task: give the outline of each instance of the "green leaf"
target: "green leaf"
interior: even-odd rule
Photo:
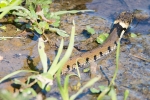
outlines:
[[[102,92],[102,94],[101,92],[97,99],[98,100],[103,100],[104,96],[107,94],[110,89],[110,87],[106,87]]]
[[[69,100],[69,96],[68,92],[69,94],[68,90],[69,78],[69,77],[74,75],[77,76],[76,74],[71,74],[66,76],[65,79],[64,83],[64,87],[62,87],[61,82],[60,74],[61,68],[60,68],[57,73],[56,76],[56,78],[59,90],[61,95],[63,99],[64,100]]]
[[[39,27],[43,28],[44,29],[49,29],[49,24],[45,21],[39,23]]]
[[[105,86],[99,86],[99,87],[102,92],[108,87]]]
[[[52,25],[56,27],[58,27],[60,23],[60,15],[70,13],[74,13],[83,12],[81,13],[88,12],[94,12],[94,10],[72,10],[70,11],[61,11],[55,12],[51,12],[50,17],[49,16],[46,18],[54,19],[55,21]]]
[[[60,25],[60,21],[59,20],[55,20],[55,22],[51,24],[52,26],[57,27]]]
[[[43,34],[42,30],[41,30],[35,26],[34,25],[34,29],[35,29],[37,33],[42,34]]]
[[[31,72],[38,73],[38,72],[30,70],[17,70],[19,71],[12,72],[12,73],[7,75],[1,79],[0,78],[0,83],[4,81],[5,80],[6,80],[11,77],[22,72]]]
[[[100,93],[100,90],[98,90],[94,88],[90,88],[90,91],[93,93]]]
[[[30,19],[29,15],[31,15],[30,11],[27,9],[21,6],[14,6],[14,8],[13,6],[11,10],[16,10],[18,11],[13,11],[13,13],[11,14],[20,13],[19,16],[26,16],[28,20],[29,19]],[[1,11],[1,10],[0,9],[0,11]],[[22,14],[24,15],[21,15]]]
[[[100,34],[97,38],[96,41],[101,44],[103,44],[105,40],[106,40],[109,35],[108,33],[102,33],[104,34]]]
[[[37,94],[34,90],[33,88],[26,88],[22,91],[23,95],[28,95],[29,92],[31,94],[29,95],[36,96],[37,96]]]
[[[39,39],[38,46],[38,50],[40,57],[43,67],[43,73],[46,73],[48,68],[47,60],[47,56],[45,52],[45,48],[44,41],[41,36]]]
[[[57,70],[55,70],[56,69],[56,66],[58,62],[63,49],[63,43],[64,43],[64,40],[62,39],[60,44],[60,47],[59,47],[58,52],[51,66],[51,68],[48,71],[49,74],[51,74],[53,76],[56,73]],[[51,72],[54,72],[54,74],[52,74]],[[55,71],[55,72],[54,71]]]
[[[90,70],[90,68],[84,68],[83,71],[85,73],[89,72]]]
[[[68,37],[69,35],[65,33],[67,32],[64,31],[59,29],[55,31],[57,31],[57,35],[58,34],[63,37]]]
[[[49,12],[49,5],[48,4],[43,6],[42,5],[42,10],[44,13],[44,15]],[[47,1],[48,1],[49,0],[47,0]]]
[[[22,94],[18,94],[16,93],[15,95],[9,91],[5,90],[0,90],[0,99],[3,100],[31,100],[32,97],[27,95],[25,96]]]
[[[44,5],[48,5],[52,3],[52,0],[36,0],[33,2],[33,0],[32,1],[35,5],[36,4],[40,5],[38,4],[42,5],[42,8],[46,6]]]
[[[1,0],[3,1],[0,1],[0,8],[1,8],[5,7],[9,5],[9,2],[5,0]]]
[[[69,92],[68,91],[69,78],[71,75],[68,75],[65,77],[65,81],[64,81],[64,90],[63,91],[65,92],[62,95],[64,95],[64,97],[63,97],[65,99],[65,98],[68,98],[68,100],[69,100]],[[65,94],[65,95],[64,94]]]
[[[63,88],[61,84],[61,79],[60,75],[62,67],[61,69],[60,67],[57,71],[56,76],[57,84],[61,95],[62,93],[63,95]]]
[[[49,16],[45,16],[50,19],[55,20],[55,22],[51,24],[52,26],[57,27],[60,25],[60,16],[56,15],[52,13],[50,13],[50,18]]]
[[[67,50],[66,51],[65,55],[63,57],[57,65],[57,67],[58,69],[56,69],[55,73],[59,68],[62,68],[68,60],[71,55],[73,49],[74,43],[75,27],[74,21],[73,19],[73,24],[70,38],[70,42]],[[52,71],[52,73],[53,73],[53,72]]]
[[[58,71],[58,69],[63,67],[68,60],[72,52],[74,44],[74,40],[75,30],[75,25],[73,25],[72,28],[72,30],[70,38],[70,42],[67,50],[65,54],[58,64],[54,67],[56,68],[52,70],[49,70],[48,73],[51,73],[49,74],[53,75],[57,72],[55,71]]]
[[[37,20],[38,18],[37,14],[36,13],[32,4],[30,4],[29,8],[31,15],[30,15],[32,19]]]
[[[10,4],[12,4],[17,0],[9,0]],[[20,0],[18,3],[18,6],[21,2],[22,4],[22,0]]]
[[[52,84],[53,86],[53,76],[52,76],[48,73],[42,73],[42,74],[35,76],[34,80],[35,79],[39,80],[37,82],[41,89],[43,89],[47,91],[50,91],[51,87]]]
[[[132,33],[129,35],[133,38],[136,38],[138,36],[134,33]]]
[[[124,95],[124,100],[127,100],[129,94],[129,90],[125,90]]]
[[[117,100],[117,97],[116,92],[113,85],[112,87],[111,85],[111,88],[108,94],[111,98],[111,100]]]
[[[94,34],[95,32],[95,30],[89,26],[86,26],[87,31],[91,34]]]
[[[2,12],[0,15],[0,19],[2,19],[4,15],[5,16],[10,10],[14,9],[12,8],[20,4],[22,0],[15,0],[15,2],[14,2],[8,6],[6,7],[2,7],[4,8],[0,9],[0,12]]]
[[[61,30],[57,28],[49,28],[50,31],[54,31],[58,33],[60,36],[64,37],[68,37],[70,35],[66,34],[67,33],[63,30]]]
[[[15,15],[23,17],[26,17],[27,16],[26,13],[25,13],[21,11],[15,12],[17,11],[13,11],[12,14]]]

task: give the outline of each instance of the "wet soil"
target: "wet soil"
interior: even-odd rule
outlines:
[[[95,37],[87,34],[86,30],[86,26],[89,25],[96,30],[96,34],[103,33],[108,33],[116,16],[122,11],[138,9],[148,13],[149,15],[150,8],[150,4],[149,0],[137,0],[136,2],[131,0],[106,0],[108,1],[90,0],[79,1],[77,0],[56,0],[56,2],[51,6],[51,10],[55,11],[62,10],[72,10],[76,9],[80,10],[89,9],[95,10],[95,13],[73,14],[66,14],[61,17],[61,24],[59,28],[65,30],[70,35],[72,24],[72,20],[74,19],[76,24],[76,28],[75,45],[79,48],[83,50],[89,50],[99,45],[95,41]],[[150,37],[150,18],[144,20],[134,20],[131,26],[130,30],[128,30],[127,34],[133,32],[139,35],[135,38],[132,38],[127,35],[123,37],[129,41],[128,43],[122,43],[120,53],[119,71],[116,79],[117,95],[118,100],[122,100],[124,92],[127,88],[130,91],[128,100],[150,100],[150,56],[150,43],[149,45]],[[6,25],[7,29],[5,30],[0,30],[0,37],[5,36],[14,37],[19,36],[23,37],[19,39],[14,38],[0,41],[0,56],[4,58],[0,60],[0,67],[1,71],[0,74],[0,78],[4,77],[4,76],[17,70],[26,69],[38,70],[42,70],[42,65],[38,53],[37,46],[38,40],[38,36],[36,35],[32,38],[28,36],[33,34],[31,32],[21,33],[24,31],[18,31],[14,24],[5,24],[2,22],[7,22],[7,18],[0,21],[2,25]],[[95,83],[93,87],[98,87],[99,85],[103,85],[107,86],[109,82],[108,79],[111,80],[113,76],[115,68],[115,51],[101,60],[97,61],[98,66],[99,70],[99,73],[102,77],[102,79],[96,83]],[[56,48],[52,45],[56,43],[59,47],[61,37],[54,33],[48,33],[47,35],[50,39],[52,41],[50,46],[47,42],[46,45],[46,51],[47,55],[51,63],[55,57],[55,52]],[[88,88],[77,98],[80,100],[84,99],[89,100],[96,99],[96,96],[91,94]],[[54,85],[51,91],[46,94],[46,98],[47,97],[53,96],[59,99],[62,99],[58,91],[57,85],[54,80]],[[90,78],[89,73],[82,73],[83,68],[80,68],[81,74],[82,81],[81,79],[82,87]],[[76,84],[79,80],[74,77],[70,79],[70,85]],[[0,85],[0,89],[8,87],[9,82],[5,82]],[[19,73],[21,74],[14,76],[20,78],[30,75],[25,73]],[[81,52],[74,48],[72,56],[76,55]],[[69,88],[70,96],[77,92]],[[66,47],[68,44],[69,38],[64,38]],[[64,77],[63,75],[62,81]]]

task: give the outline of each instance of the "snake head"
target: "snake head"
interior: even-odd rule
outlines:
[[[130,12],[126,11],[125,11],[121,13],[114,22],[114,24],[120,24],[122,27],[123,28],[127,29],[132,21],[134,17],[134,14]]]

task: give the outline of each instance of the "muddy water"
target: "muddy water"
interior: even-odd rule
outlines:
[[[130,93],[129,96],[129,100],[149,100],[150,98],[149,93],[150,95],[150,67],[149,69],[150,63],[149,61],[150,57],[150,47],[149,43],[150,39],[150,18],[141,21],[136,20],[132,23],[131,28],[127,33],[133,32],[139,34],[139,36],[135,38],[131,38],[125,35],[124,38],[128,39],[129,43],[123,43],[121,46],[120,60],[119,69],[118,75],[116,81],[116,85],[118,92],[118,100],[123,100],[123,94],[126,89],[129,89]],[[69,14],[62,16],[61,20],[61,24],[60,28],[65,30],[69,35],[72,23],[72,19],[74,19],[76,23],[76,30],[75,45],[80,46],[79,44],[81,44],[83,48],[88,50],[93,48],[98,45],[95,42],[91,43],[85,44],[85,42],[90,36],[85,33],[86,25],[89,25],[95,29],[96,33],[107,32],[111,29],[111,26],[116,16],[121,12],[125,10],[129,10],[133,11],[135,9],[143,10],[145,12],[150,13],[150,0],[138,0],[134,1],[130,0],[108,0],[104,1],[96,0],[86,0],[82,1],[74,0],[56,0],[56,3],[51,6],[52,10],[56,11],[60,9],[62,10],[85,9],[91,9],[96,11],[93,13],[89,13],[74,15],[69,15]],[[32,69],[34,70],[41,69],[41,65],[37,50],[37,37],[31,38],[27,35],[32,33],[25,33],[22,39],[9,39],[0,41],[0,56],[4,57],[0,62],[0,69],[1,67],[0,78],[8,74],[17,70],[24,69]],[[106,75],[110,81],[112,77],[115,69],[115,52],[103,59],[104,60],[96,61]],[[10,24],[6,24],[8,30],[4,31],[0,31],[0,36],[16,36],[20,35],[22,31],[16,32],[15,26]],[[95,95],[91,94],[87,88],[78,98],[80,100],[84,99],[91,100],[95,99]],[[54,48],[50,48],[48,44],[46,44],[46,52],[51,61],[53,60],[55,55]],[[57,88],[53,88],[51,92],[46,94],[47,97],[52,96],[56,97],[60,100],[60,95]],[[106,85],[108,84],[108,80],[104,76],[100,70],[102,78],[99,82],[94,85],[96,87],[101,84]],[[89,74],[85,73],[81,73],[82,77],[82,85],[84,85],[90,78]],[[57,39],[56,44],[59,44],[59,39],[60,37],[55,34],[49,33],[48,36],[53,41]],[[74,49],[72,56],[80,52]],[[70,95],[76,92],[70,89]],[[68,43],[68,38],[65,38],[66,42],[66,46]],[[69,83],[75,83],[73,78]],[[26,74],[19,74],[19,76],[26,76]],[[0,88],[1,88],[6,85],[0,84]],[[56,87],[56,82],[54,86]]]

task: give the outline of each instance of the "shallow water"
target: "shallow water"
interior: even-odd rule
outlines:
[[[131,41],[127,44],[122,44],[121,48],[120,59],[119,70],[118,75],[116,80],[116,84],[118,91],[118,100],[123,99],[123,94],[126,89],[130,89],[129,100],[149,100],[150,98],[149,93],[150,95],[150,67],[149,69],[150,63],[146,60],[140,60],[137,56],[143,59],[141,55],[144,55],[149,61],[150,57],[150,47],[149,43],[150,39],[150,18],[143,21],[134,20],[134,21],[131,25],[131,29],[127,33],[133,32],[141,35],[135,38],[123,37]],[[69,33],[72,25],[72,19],[74,19],[76,23],[76,32],[77,36],[75,38],[75,45],[80,45],[78,44],[84,45],[84,40],[85,42],[88,37],[81,33],[86,29],[86,25],[89,25],[95,29],[96,33],[104,32],[108,32],[111,28],[113,22],[116,17],[120,12],[129,10],[132,11],[135,9],[142,10],[150,15],[150,0],[135,0],[137,1],[129,0],[108,0],[104,1],[98,0],[86,0],[82,1],[74,0],[57,0],[57,2],[50,7],[55,10],[59,10],[59,9],[63,10],[84,9],[88,9],[95,10],[95,13],[90,13],[70,15],[66,15],[62,16],[61,20],[61,24],[60,28],[64,30]],[[27,37],[22,39],[8,39],[4,41],[0,41],[0,56],[3,56],[4,60],[0,61],[0,66],[1,70],[0,77],[2,77],[8,74],[17,70],[24,69],[41,69],[41,63],[38,55],[37,46],[37,41]],[[111,55],[102,60],[97,61],[99,67],[100,65],[107,76],[111,81],[115,68],[115,51]],[[17,36],[20,32],[15,33],[15,28],[10,28],[15,26],[9,24],[7,25],[10,29],[5,32],[1,31],[0,36]],[[95,99],[95,96],[90,93],[88,89],[87,89],[77,98],[81,100],[84,99],[92,100],[90,99]],[[54,48],[50,48],[48,44],[46,44],[46,52],[51,61],[55,58],[55,53]],[[46,94],[47,97],[52,96],[56,97],[60,100],[60,95],[57,88],[54,88],[53,88],[51,92]],[[107,79],[103,75],[100,70],[102,76],[102,80],[94,85],[95,87],[100,84],[107,85],[108,83]],[[82,80],[83,84],[91,78],[87,73],[82,73]],[[48,34],[49,37],[58,44],[60,43],[56,41],[56,38],[62,38],[56,35]],[[97,45],[96,43],[92,43],[87,46],[83,47],[83,49],[91,49]],[[76,50],[74,50],[73,55],[80,53]],[[4,84],[0,84],[0,88],[4,88]],[[74,94],[76,92],[70,90],[70,94]],[[65,38],[66,42],[66,46],[68,43],[68,38]],[[69,81],[74,84],[74,79]],[[19,76],[23,76],[27,74],[19,74]],[[54,87],[58,86],[55,83]]]

